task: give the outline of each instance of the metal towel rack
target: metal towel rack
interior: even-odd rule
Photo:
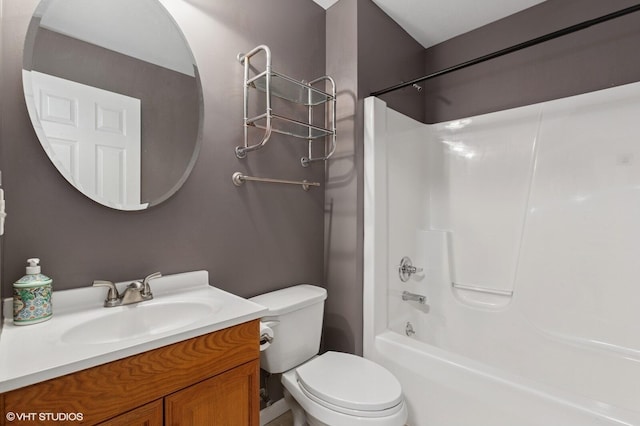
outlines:
[[[329,76],[323,76],[308,82],[295,80],[285,75],[272,70],[271,61],[271,52],[268,46],[260,45],[248,52],[238,54],[237,59],[244,67],[243,101],[244,115],[244,145],[236,147],[235,152],[238,158],[245,158],[247,153],[263,148],[274,132],[308,141],[308,156],[301,159],[302,166],[307,167],[311,162],[320,161],[325,161],[332,156],[336,148],[336,88],[335,81]],[[305,120],[297,120],[274,113],[272,109],[272,95],[277,97],[307,107]],[[249,117],[249,94],[252,88],[265,94],[265,108],[264,112],[253,117]],[[266,57],[266,63],[265,70],[253,76],[250,76],[251,65],[249,60],[259,52],[263,52]],[[248,127],[253,127],[265,130],[262,139],[253,145],[249,143]],[[323,142],[324,152],[321,156],[313,156],[312,145],[314,141],[326,141],[326,137],[330,138],[331,145],[327,152],[327,146]],[[320,126],[313,123],[314,107],[322,109],[327,127]],[[328,83],[331,88],[330,92],[322,91],[318,86]]]
[[[243,185],[246,181],[260,182],[281,184],[300,185],[304,191],[309,191],[311,186],[319,187],[321,183],[315,182],[310,182],[306,180],[300,181],[287,180],[281,179],[265,178],[249,176],[245,175],[240,172],[235,172],[232,176],[232,180],[235,186],[239,186]]]

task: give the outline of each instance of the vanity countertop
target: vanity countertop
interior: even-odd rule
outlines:
[[[0,333],[0,393],[8,391],[116,360],[233,326],[262,317],[267,308],[209,285],[208,271],[197,271],[165,276],[150,281],[154,296],[153,300],[130,305],[107,308],[103,307],[107,289],[91,287],[54,292],[52,297],[53,319],[38,324],[15,326],[12,320],[12,299],[4,299],[5,320]],[[119,290],[125,288],[128,282],[117,284]]]

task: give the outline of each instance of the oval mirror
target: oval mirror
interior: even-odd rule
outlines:
[[[43,0],[38,6],[30,23],[24,48],[23,81],[26,101],[32,123],[43,148],[60,173],[76,188],[88,197],[106,206],[121,210],[141,210],[164,201],[177,191],[191,172],[199,151],[203,107],[200,80],[193,55],[181,31],[159,0]]]

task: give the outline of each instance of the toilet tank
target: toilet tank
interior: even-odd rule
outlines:
[[[261,368],[271,373],[281,373],[289,370],[301,364],[315,356],[319,351],[323,318],[324,304],[327,294],[325,289],[313,285],[301,284],[253,297],[250,300],[267,308],[267,312],[261,321],[268,324],[273,330],[274,336],[272,343],[267,349],[261,352]]]

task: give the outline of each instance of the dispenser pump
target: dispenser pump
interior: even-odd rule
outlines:
[[[41,271],[41,266],[39,265],[40,259],[38,258],[31,258],[27,260],[28,265],[26,268],[26,274],[31,275],[35,274],[39,274]]]

